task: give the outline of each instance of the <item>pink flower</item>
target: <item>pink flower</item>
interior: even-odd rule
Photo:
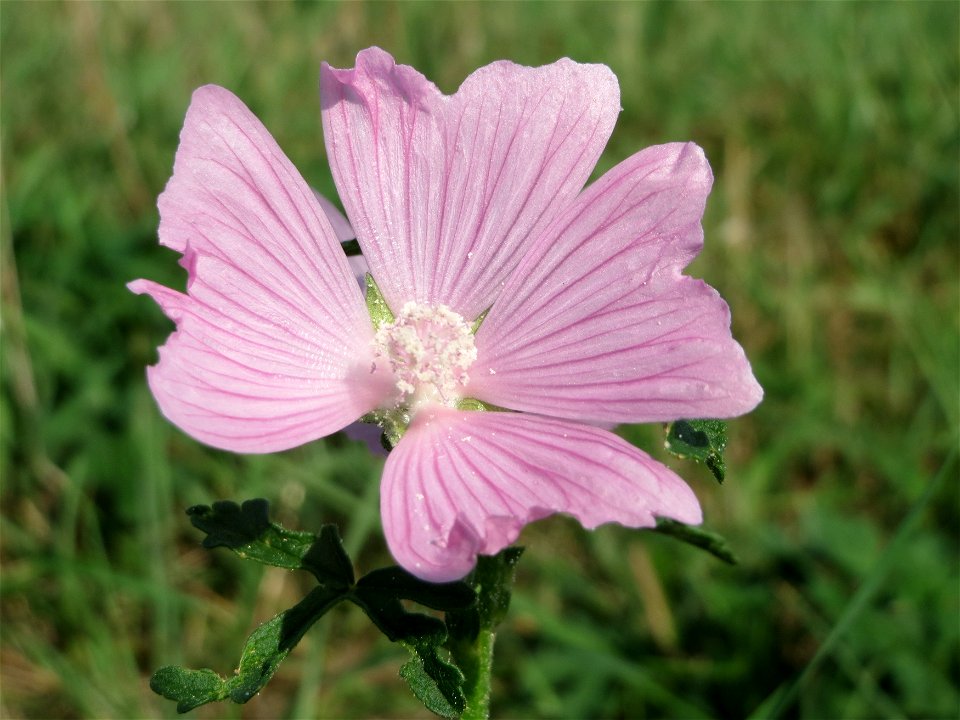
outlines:
[[[186,295],[143,279],[129,284],[133,292],[151,294],[177,326],[147,377],[165,417],[203,443],[238,452],[275,452],[326,436],[372,413],[400,440],[384,465],[381,492],[382,519],[389,546],[398,563],[422,578],[441,582],[470,571],[478,553],[491,555],[515,540],[524,524],[557,512],[573,515],[588,529],[609,521],[644,528],[661,516],[698,524],[702,514],[693,492],[675,473],[600,426],[743,414],[757,405],[763,395],[740,346],[730,336],[728,307],[711,287],[680,272],[702,248],[701,217],[713,177],[701,149],[691,143],[653,146],[630,157],[583,190],[620,112],[618,81],[607,67],[563,60],[535,69],[500,61],[475,71],[451,97],[377,47],[359,53],[354,70],[321,67],[323,130],[334,179],[367,263],[392,316],[375,326],[339,241],[350,228],[329,203],[323,206],[260,122],[226,89],[206,85],[195,92],[185,120],[172,178],[160,198],[160,242],[180,252],[189,275]]]

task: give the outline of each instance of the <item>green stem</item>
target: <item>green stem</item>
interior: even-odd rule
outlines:
[[[459,658],[461,670],[465,673],[465,693],[467,702],[465,710],[461,716],[461,720],[488,720],[489,714],[493,657],[493,650],[495,638],[495,633],[489,630],[481,630],[478,634],[474,645],[469,648],[469,652]]]
[[[460,720],[488,720],[490,713],[491,685],[495,635],[494,629],[503,619],[508,610],[516,565],[522,552],[522,548],[510,547],[493,556],[479,556],[474,572],[467,578],[477,595],[476,604],[465,610],[447,614],[447,624],[452,634],[448,646],[455,662],[464,675],[463,692],[467,703]]]

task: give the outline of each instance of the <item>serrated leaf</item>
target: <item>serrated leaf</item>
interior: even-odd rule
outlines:
[[[347,587],[353,583],[354,577],[352,566],[344,551],[335,526],[324,525],[319,535],[307,532],[289,530],[269,520],[269,503],[263,499],[246,500],[240,505],[231,501],[218,501],[211,506],[197,505],[186,510],[193,525],[208,535],[203,542],[204,548],[227,547],[242,558],[288,569],[303,569],[313,573],[320,583],[338,587]]]
[[[404,643],[412,655],[411,659],[400,668],[400,676],[407,682],[414,694],[429,710],[442,717],[457,718],[462,714],[466,706],[466,701],[463,691],[464,675],[459,669],[439,656],[437,646],[431,644],[414,646]]]
[[[247,639],[236,672],[227,680],[210,669],[194,670],[173,666],[161,668],[151,677],[151,689],[165,697],[178,702],[178,712],[183,713],[201,705],[229,698],[238,705],[245,703],[258,693],[274,674],[280,664],[312,625],[346,595],[342,589],[320,586],[311,591],[301,602],[259,626]]]
[[[309,628],[337,603],[344,598],[345,593],[340,590],[321,586],[314,589],[296,605],[261,625],[250,635],[242,652],[240,663],[235,675],[228,681],[230,699],[241,704],[253,697],[271,678],[282,661],[297,644]]]
[[[269,530],[270,524],[268,513],[269,503],[263,499],[245,500],[241,506],[232,501],[216,501],[212,506],[198,505],[188,508],[186,512],[194,526],[207,534],[202,545],[208,549],[221,546],[237,549],[257,540]]]
[[[348,598],[363,609],[368,616],[390,640],[404,644],[414,657],[401,668],[401,675],[408,683],[414,693],[428,709],[444,717],[458,717],[466,705],[463,689],[464,676],[458,668],[440,656],[440,648],[447,639],[446,627],[441,620],[427,615],[406,610],[401,602],[401,597],[440,610],[457,608],[462,609],[473,607],[475,600],[473,590],[463,582],[438,584],[426,583],[395,566],[373,571],[359,580]]]
[[[177,702],[177,712],[182,714],[207,703],[225,699],[228,694],[225,680],[213,670],[209,669],[192,670],[177,666],[167,666],[159,668],[151,677],[150,682],[151,690],[165,698]]]
[[[358,589],[382,592],[392,597],[410,600],[430,608],[443,611],[465,609],[475,602],[475,594],[471,587],[462,581],[446,583],[432,583],[421,580],[398,566],[392,566],[372,571],[361,578],[356,585]]]
[[[692,420],[677,420],[667,426],[666,450],[682,458],[689,458],[706,464],[718,482],[722,483],[725,478],[725,466],[723,455],[727,443],[726,424],[721,420],[694,419]]]
[[[663,518],[657,518],[656,532],[663,534],[704,550],[730,565],[736,565],[739,561],[725,538],[718,534],[672,520]]]

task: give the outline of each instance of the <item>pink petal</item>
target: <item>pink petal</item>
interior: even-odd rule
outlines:
[[[384,51],[374,47],[358,54],[355,69],[339,70],[323,65],[321,75],[323,119],[327,149],[338,190],[369,264],[389,305],[396,310],[407,300],[445,304],[471,320],[491,305],[506,277],[523,255],[529,243],[582,188],[612,130],[620,105],[616,78],[606,66],[577,64],[567,59],[541,68],[528,68],[501,61],[480,69],[467,78],[455,95],[446,96],[411,67],[399,65]]]
[[[692,144],[672,144],[645,149],[611,170],[586,190],[558,220],[540,236],[509,280],[476,336],[478,354],[466,394],[502,407],[586,421],[645,422],[691,417],[728,417],[745,413],[757,405],[763,395],[740,346],[732,339],[728,306],[711,287],[680,272],[702,248],[701,216],[713,178],[701,149]]]
[[[354,239],[356,235],[347,219],[333,203],[320,193],[314,190],[314,195],[330,224],[338,241],[342,242]]]
[[[421,411],[387,460],[381,486],[381,513],[389,547],[397,562],[418,577],[435,582],[455,580],[471,570],[478,554],[493,554],[515,541],[525,524],[557,512],[569,513],[589,529],[611,521],[631,527],[653,527],[657,515],[692,524],[701,523],[701,511],[693,492],[676,474],[627,442],[605,430],[549,418],[501,412],[465,412],[443,408],[431,413]]]
[[[355,239],[356,235],[347,219],[333,203],[320,193],[314,190],[314,195],[319,204],[330,223],[338,240],[342,243]],[[349,255],[347,259],[351,271],[361,288],[365,291],[366,283],[365,276],[369,271],[369,267],[362,255]]]
[[[329,223],[312,192],[258,120],[235,96],[221,88],[209,86],[196,90],[185,121],[173,175],[159,201],[161,242],[182,252],[189,275],[187,296],[144,279],[129,284],[132,291],[151,295],[178,326],[160,352],[160,363],[148,370],[149,384],[165,416],[194,437],[219,448],[247,452],[266,452],[288,448],[334,432],[378,405],[386,390],[381,375],[370,376],[372,328],[361,293]]]

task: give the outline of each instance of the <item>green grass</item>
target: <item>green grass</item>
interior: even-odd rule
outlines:
[[[158,665],[175,662],[230,671],[245,633],[303,593],[298,576],[250,568],[223,552],[204,552],[182,510],[220,498],[268,497],[281,521],[296,528],[338,521],[353,555],[366,570],[387,562],[377,511],[378,462],[340,438],[266,457],[239,457],[202,447],[160,418],[142,374],[172,326],[151,303],[124,290],[126,281],[142,276],[182,287],[176,255],[157,246],[155,198],[167,180],[191,90],[209,81],[230,87],[257,113],[313,186],[333,195],[322,144],[316,88],[320,60],[349,67],[357,50],[378,43],[452,92],[471,70],[497,57],[538,65],[563,56],[609,64],[621,79],[623,114],[599,169],[605,169],[647,144],[690,138],[704,147],[717,175],[705,222],[707,248],[690,269],[722,291],[767,397],[756,413],[731,423],[727,483],[718,488],[703,468],[678,465],[703,499],[708,526],[727,535],[744,562],[733,569],[666,538],[607,526],[591,534],[558,517],[528,527],[514,605],[498,639],[493,714],[506,717],[651,717],[952,718],[960,714],[960,669],[957,434],[960,229],[958,218],[958,7],[955,3],[855,4],[134,4],[6,2],[0,6],[2,159],[2,395],[0,399],[2,631],[0,715],[7,717],[173,717],[173,705],[152,695],[145,680]],[[345,607],[312,631],[261,696],[244,707],[204,707],[197,717],[423,717],[396,674],[404,656]],[[660,428],[636,428],[628,437],[660,454]]]

